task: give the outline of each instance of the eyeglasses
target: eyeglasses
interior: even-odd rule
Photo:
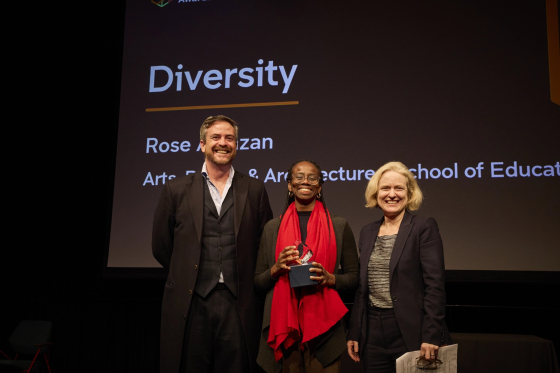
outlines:
[[[307,177],[302,173],[292,174],[292,180],[293,180],[298,184],[304,183],[305,178],[310,185],[315,185],[319,183],[319,178],[317,175],[313,174],[307,175]]]
[[[429,360],[424,357],[425,356],[421,356],[417,358],[417,362],[416,364],[418,368],[418,369],[427,370],[436,370],[443,364],[442,360],[437,359]]]

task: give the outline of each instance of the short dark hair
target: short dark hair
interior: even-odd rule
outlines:
[[[318,170],[319,174],[319,185],[322,186],[324,182],[324,180],[321,168],[318,163],[312,160],[306,159],[300,159],[292,164],[288,170],[286,180],[289,184],[291,182],[293,169],[298,163],[306,162],[311,164]],[[323,190],[322,189],[319,197],[318,195],[315,199],[323,203],[323,207],[326,214],[327,220],[327,225],[330,231],[329,212],[327,208]],[[287,194],[285,205],[282,213],[280,217],[281,221],[290,204],[295,201],[295,196],[289,192]]]
[[[211,116],[205,119],[200,129],[200,138],[204,143],[206,140],[206,134],[208,129],[218,121],[223,121],[227,122],[231,124],[235,131],[235,140],[238,141],[238,127],[236,122],[232,119],[226,116],[222,115],[217,115],[215,116]]]

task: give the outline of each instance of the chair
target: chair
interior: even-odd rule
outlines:
[[[0,360],[0,371],[5,371],[9,367],[19,369],[20,372],[31,372],[31,370],[37,362],[39,355],[43,356],[49,373],[52,373],[50,369],[48,358],[48,353],[50,345],[52,345],[51,338],[52,323],[49,321],[25,320],[20,322],[10,337],[9,341],[13,349],[16,353],[14,360]],[[33,360],[18,360],[19,354],[33,356]]]

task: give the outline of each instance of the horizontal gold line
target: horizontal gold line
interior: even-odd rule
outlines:
[[[252,107],[275,106],[294,105],[298,105],[300,101],[285,101],[281,102],[275,102],[253,103],[233,104],[213,105],[191,106],[173,107],[151,108],[147,108],[145,112],[177,111],[182,110],[194,110],[207,109],[230,108]]]

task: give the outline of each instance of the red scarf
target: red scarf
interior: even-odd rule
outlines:
[[[280,276],[275,285],[273,296],[268,343],[273,349],[276,361],[282,358],[281,345],[287,348],[297,341],[301,340],[302,348],[304,343],[318,336],[327,331],[341,319],[348,310],[343,303],[337,291],[327,286],[310,286],[302,287],[299,300],[290,285],[289,276],[287,272]],[[306,244],[314,253],[309,263],[316,262],[321,264],[330,274],[334,273],[337,256],[336,241],[331,218],[326,214],[323,204],[317,200],[308,222]],[[301,239],[299,219],[293,202],[284,214],[278,233],[275,257],[277,261],[279,254],[286,246],[292,246],[297,239]]]

